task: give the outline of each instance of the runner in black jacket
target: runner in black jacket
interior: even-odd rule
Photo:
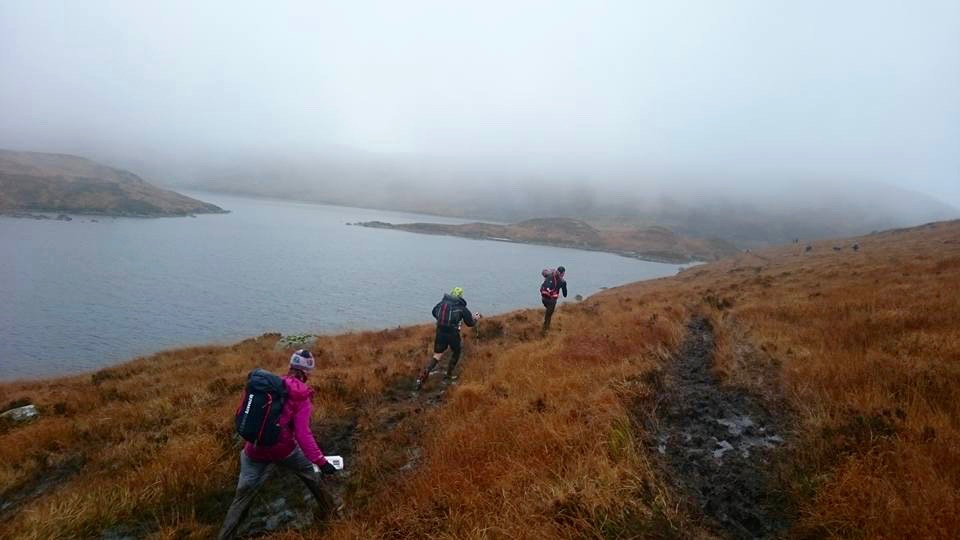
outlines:
[[[478,312],[475,316],[467,309],[462,287],[455,287],[449,294],[445,294],[442,300],[433,308],[432,313],[437,322],[433,356],[424,368],[417,380],[417,389],[422,388],[430,373],[437,365],[444,351],[449,347],[452,351],[452,356],[448,366],[446,377],[451,379],[461,353],[461,340],[459,331],[461,323],[465,323],[472,328],[481,317]]]

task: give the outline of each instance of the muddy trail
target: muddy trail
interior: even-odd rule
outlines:
[[[0,521],[16,511],[18,507],[54,489],[68,480],[80,470],[83,465],[83,456],[75,455],[61,463],[53,466],[43,471],[33,478],[27,480],[0,495]]]
[[[322,477],[322,484],[339,506],[338,518],[348,518],[364,509],[376,489],[400,475],[411,473],[418,465],[421,454],[419,443],[425,424],[424,413],[441,405],[445,395],[453,384],[435,377],[419,392],[415,391],[415,376],[397,376],[390,382],[381,394],[357,403],[350,414],[313,423],[312,429],[325,455],[342,455],[346,467],[334,476]],[[311,493],[294,474],[279,467],[272,467],[237,531],[237,538],[257,538],[285,531],[322,532],[323,526],[315,513],[318,507]],[[223,485],[195,510],[200,522],[219,528],[234,495],[235,485]],[[101,532],[100,540],[136,540],[155,532],[155,525],[149,522],[138,521],[118,524]],[[235,459],[240,443],[236,438],[236,446],[223,459]],[[0,509],[0,516],[7,510],[6,502]]]
[[[457,383],[446,381],[435,373],[421,391],[415,391],[415,378],[411,376],[396,376],[381,394],[358,404],[354,414],[313,424],[313,430],[324,452],[329,455],[341,455],[345,460],[345,468],[336,475],[322,478],[324,486],[340,506],[339,517],[347,518],[363,510],[376,489],[400,475],[411,473],[417,467],[422,453],[419,444],[425,424],[423,413],[441,405],[448,390]],[[311,494],[294,475],[276,468],[251,507],[238,532],[238,537],[255,537],[285,530],[303,530],[316,524],[316,504]],[[213,521],[221,518],[233,495],[231,490],[223,493],[211,507]]]
[[[762,400],[741,389],[722,386],[711,371],[714,347],[714,333],[709,321],[698,317],[688,323],[686,336],[671,365],[667,368],[657,404],[647,423],[651,446],[667,483],[686,496],[693,515],[700,515],[706,527],[727,538],[775,538],[784,534],[789,523],[789,514],[784,497],[777,487],[772,465],[778,451],[785,446],[786,424],[784,416],[771,410]]]
[[[421,390],[416,391],[416,375],[430,356],[423,351],[428,347],[418,344],[392,357],[384,356],[379,367],[372,369],[367,376],[380,379],[382,387],[374,393],[358,392],[338,376],[319,378],[311,385],[317,394],[334,395],[342,405],[333,410],[321,410],[311,427],[324,454],[343,456],[346,467],[337,474],[321,480],[340,507],[339,519],[360,518],[380,500],[379,496],[390,484],[417,473],[422,461],[424,436],[431,426],[432,413],[444,405],[459,383],[442,377],[450,357],[449,350]],[[317,504],[308,490],[295,475],[278,467],[273,467],[254,499],[238,529],[239,538],[261,537],[283,532],[322,533],[326,528],[315,513]],[[81,473],[85,463],[84,455],[78,455],[52,464],[39,473],[0,494],[0,519],[13,515],[22,507],[59,489]],[[511,320],[515,333],[506,333],[502,322],[490,320],[464,340],[463,357],[456,371],[462,376],[465,365],[491,356],[484,346],[489,343],[523,342],[538,338],[539,323],[536,316],[514,315]],[[226,512],[235,494],[236,476],[232,476],[198,496],[191,512],[198,524],[216,532],[221,526]],[[153,515],[142,514],[129,519],[122,519],[98,531],[91,537],[107,540],[133,540],[157,533],[160,528]],[[222,463],[237,463],[242,440],[231,432],[222,442]],[[394,362],[389,370],[383,365]]]
[[[238,537],[257,536],[286,529],[301,529],[311,526],[315,521],[316,503],[311,493],[295,475],[278,467],[274,467],[270,477],[264,483],[260,494],[251,506],[247,516],[238,530]],[[326,455],[341,455],[349,462],[356,446],[356,418],[346,417],[315,424],[311,427]],[[321,477],[322,485],[333,497],[339,506],[343,507],[344,493],[352,472],[346,468],[333,477]],[[231,489],[224,496],[221,504],[212,507],[214,522],[220,521],[233,496]]]

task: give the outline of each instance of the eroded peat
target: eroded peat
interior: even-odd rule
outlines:
[[[667,367],[656,405],[647,418],[648,445],[657,457],[664,480],[684,495],[692,506],[692,515],[702,514],[706,526],[726,536],[737,538],[762,538],[777,537],[786,530],[790,520],[783,493],[778,489],[771,466],[779,450],[784,447],[787,434],[783,415],[770,410],[760,399],[738,388],[728,388],[721,384],[711,371],[714,343],[713,329],[708,319],[696,317],[687,324],[687,334],[671,364]]]

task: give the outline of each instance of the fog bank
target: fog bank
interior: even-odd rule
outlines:
[[[906,4],[892,1],[808,2],[792,5],[756,1],[704,2],[483,2],[291,2],[264,4],[225,2],[7,2],[0,5],[0,147],[81,154],[132,169],[161,184],[277,193],[292,191],[351,191],[358,200],[383,184],[403,195],[433,195],[436,188],[518,187],[518,194],[557,184],[600,196],[732,198],[767,194],[770,201],[794,200],[795,186],[847,186],[855,194],[863,183],[877,182],[925,194],[958,206],[960,197],[960,2],[930,0]]]

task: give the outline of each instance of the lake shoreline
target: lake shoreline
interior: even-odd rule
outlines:
[[[95,369],[149,353],[198,344],[229,343],[266,332],[335,334],[348,331],[382,329],[430,321],[430,307],[453,286],[465,287],[471,308],[491,314],[540,305],[541,268],[562,264],[572,272],[573,294],[587,296],[609,286],[676,274],[680,265],[649,262],[586,249],[490,242],[469,242],[437,236],[389,234],[344,224],[350,221],[424,221],[423,216],[321,205],[215,196],[206,200],[231,209],[231,214],[187,220],[133,219],[73,216],[74,227],[0,216],[0,302],[7,305],[0,313],[0,372],[5,379],[35,378]],[[48,358],[70,358],[69,363],[49,362]],[[446,262],[434,265],[438,254]]]
[[[197,217],[199,215],[222,215],[232,213],[226,209],[199,211],[184,213],[156,213],[144,214],[125,212],[109,212],[42,209],[26,209],[24,210],[0,210],[0,217],[7,217],[19,219],[28,219],[40,221],[68,221],[72,219],[61,219],[61,216],[66,216],[116,218],[148,219]]]

